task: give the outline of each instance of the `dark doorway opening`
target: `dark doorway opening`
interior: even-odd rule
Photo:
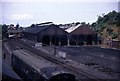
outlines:
[[[92,35],[88,35],[86,38],[86,44],[88,45],[92,45]]]
[[[65,35],[61,36],[61,45],[67,45],[67,37],[68,36]]]
[[[44,45],[50,45],[50,36],[48,35],[44,35],[42,39],[43,46]]]
[[[55,35],[52,37],[52,41],[51,41],[53,45],[58,46],[59,44],[59,37]]]
[[[78,45],[84,45],[85,38],[84,35],[79,35],[79,40]]]
[[[76,45],[76,40],[70,40],[70,45]]]
[[[77,36],[76,35],[72,35],[70,39],[70,45],[76,45],[77,43]]]

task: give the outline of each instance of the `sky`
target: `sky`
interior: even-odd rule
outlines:
[[[87,0],[82,1],[74,0],[69,0],[71,1],[65,0],[57,1],[51,0],[51,1],[46,0],[42,1],[32,0],[27,1],[11,0],[2,0],[0,3],[0,11],[1,9],[0,15],[3,15],[1,16],[0,17],[0,23],[9,24],[15,24],[19,23],[19,25],[25,27],[29,26],[34,23],[34,24],[46,22],[52,22],[56,24],[62,24],[76,22],[84,22],[91,23],[96,21],[98,16],[99,15],[106,14],[114,10],[117,11],[118,11],[118,1],[120,0],[96,0],[98,1],[93,0],[88,2]]]

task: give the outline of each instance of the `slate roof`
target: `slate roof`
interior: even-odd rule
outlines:
[[[85,35],[94,34],[98,34],[96,32],[91,29],[90,30],[90,26],[79,26],[78,28],[71,32],[71,34],[81,35],[79,34]]]
[[[39,27],[30,27],[26,28],[23,32],[29,33],[36,34],[42,31],[48,27],[50,26],[41,26]]]
[[[53,24],[51,25],[39,26],[34,27],[30,27],[26,28],[23,32],[34,34],[38,34],[40,32],[47,30],[48,28],[52,28],[51,29],[56,27],[56,28],[60,29],[62,32],[67,33],[67,32],[62,29],[58,27],[57,27],[58,26]],[[55,31],[50,31],[52,33]]]

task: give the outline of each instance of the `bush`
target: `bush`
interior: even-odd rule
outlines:
[[[118,37],[118,33],[114,32],[113,31],[112,38],[113,39],[114,39]]]
[[[113,30],[114,29],[108,28],[107,29],[108,34],[112,34]]]

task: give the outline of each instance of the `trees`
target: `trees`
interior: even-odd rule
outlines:
[[[113,12],[109,12],[109,13],[105,15],[105,14],[101,16],[98,16],[98,18],[96,22],[98,27],[98,24],[100,26],[105,24],[106,23],[110,25],[113,24],[119,26],[120,26],[120,13],[115,11],[111,11]]]
[[[113,31],[112,38],[113,39],[114,39],[118,37],[119,36],[118,33],[114,32]]]
[[[76,25],[80,24],[80,22],[76,22],[75,25],[78,26]]]
[[[101,24],[100,23],[103,19],[103,17],[102,16],[98,16],[98,18],[96,22],[97,24]]]
[[[112,11],[112,12],[107,13],[109,14],[103,14],[102,16],[98,16],[98,17],[97,21],[92,23],[91,25],[93,30],[94,30],[98,33],[104,35],[103,38],[106,34],[107,37],[107,35],[112,37],[112,39],[114,39],[118,37],[119,36],[117,32],[116,26],[117,28],[120,27],[120,12]],[[105,30],[107,31],[104,31]]]
[[[16,29],[16,30],[19,29],[19,24],[17,22]]]
[[[35,24],[32,24],[31,27],[35,27]]]
[[[86,22],[81,22],[81,25],[84,25],[82,26],[86,25]]]
[[[7,34],[7,32],[8,26],[5,24],[3,24],[2,27],[2,38],[9,36]]]
[[[92,23],[91,26],[92,26],[96,29],[98,30],[98,29],[102,30],[100,29],[106,28],[107,25],[113,25],[120,26],[120,12],[112,11],[113,12],[109,12],[109,13],[105,15],[105,14],[101,16],[98,16],[98,17],[97,21]]]
[[[120,12],[118,13],[117,13],[115,17],[114,22],[117,26],[120,26]]]

